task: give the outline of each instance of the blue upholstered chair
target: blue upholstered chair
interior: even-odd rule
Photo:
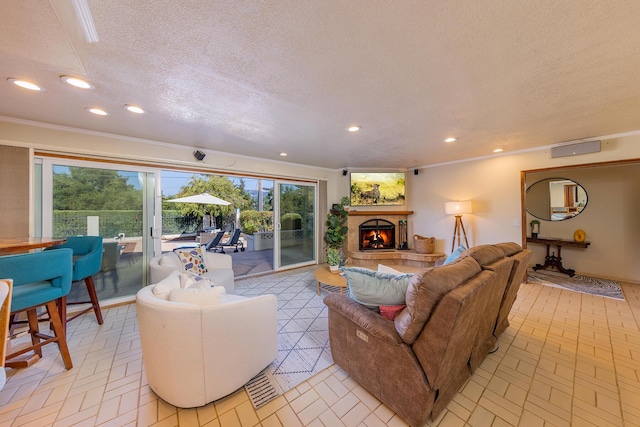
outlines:
[[[58,344],[66,370],[72,368],[72,363],[67,344],[63,325],[56,307],[56,302],[67,295],[70,291],[72,274],[72,252],[69,248],[53,251],[45,251],[0,257],[0,277],[11,278],[13,282],[11,302],[11,320],[13,321],[18,313],[26,311],[32,345],[7,355],[5,366],[15,368],[29,366],[23,362],[12,362],[13,359],[30,351],[34,351],[38,356],[42,358],[42,346],[54,342]],[[46,306],[54,336],[44,334],[39,331],[37,308],[42,306]]]
[[[90,301],[67,302],[65,295],[58,305],[60,315],[66,330],[66,323],[93,309],[97,320],[98,324],[103,324],[103,319],[93,279],[93,275],[98,273],[101,268],[103,253],[103,241],[101,236],[69,236],[65,244],[49,248],[52,250],[57,250],[65,248],[70,248],[73,252],[73,271],[72,282],[84,280]],[[84,304],[91,303],[91,306],[67,318],[66,305]]]

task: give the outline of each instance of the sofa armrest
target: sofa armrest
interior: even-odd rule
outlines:
[[[390,344],[400,344],[403,342],[395,328],[394,323],[373,310],[367,308],[342,294],[333,293],[326,296],[323,301],[328,308],[335,311],[351,321],[370,334]]]
[[[203,255],[205,263],[207,270],[232,269],[232,259],[231,255],[212,252],[204,252]]]

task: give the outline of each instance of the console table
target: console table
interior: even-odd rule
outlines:
[[[563,246],[568,247],[587,248],[590,244],[590,242],[578,242],[571,240],[556,239],[552,238],[547,239],[543,238],[528,238],[525,240],[529,243],[537,243],[546,245],[546,256],[544,265],[536,264],[533,268],[534,272],[540,269],[544,269],[556,267],[562,273],[567,274],[571,277],[575,275],[575,270],[564,268],[562,264],[561,251]],[[557,247],[558,255],[556,256],[554,251],[550,256],[550,245],[554,245]]]

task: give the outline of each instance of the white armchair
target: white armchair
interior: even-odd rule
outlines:
[[[250,298],[234,295],[223,295],[221,303],[205,306],[182,302],[167,301],[153,294],[152,285],[140,290],[137,295],[137,315],[144,367],[149,385],[154,392],[165,401],[177,407],[186,408],[202,406],[227,395],[240,388],[272,362],[276,358],[278,350],[277,327],[277,298],[273,295],[263,295]]]
[[[234,293],[234,275],[232,267],[232,259],[230,255],[222,254],[211,252],[203,251],[203,257],[207,272],[201,276],[211,279],[216,285],[225,287],[226,293],[230,294]],[[150,273],[151,283],[157,283],[169,276],[174,271],[183,271],[183,267],[177,255],[173,252],[169,252],[156,257],[152,258],[150,262]]]

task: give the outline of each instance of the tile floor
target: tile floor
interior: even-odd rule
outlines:
[[[626,300],[622,302],[534,284],[524,284],[511,314],[511,327],[500,337],[500,350],[489,356],[438,418],[427,425],[448,426],[569,426],[640,426],[640,285],[623,284]],[[69,341],[75,366],[70,372],[64,370],[55,346],[47,346],[44,358],[32,367],[17,371],[8,370],[8,383],[0,393],[0,426],[273,426],[400,426],[405,424],[387,408],[354,382],[344,371],[334,365],[258,410],[253,410],[244,389],[202,408],[181,410],[162,402],[146,385],[137,333],[135,304],[105,309],[105,324],[99,328],[91,314],[70,324]]]

